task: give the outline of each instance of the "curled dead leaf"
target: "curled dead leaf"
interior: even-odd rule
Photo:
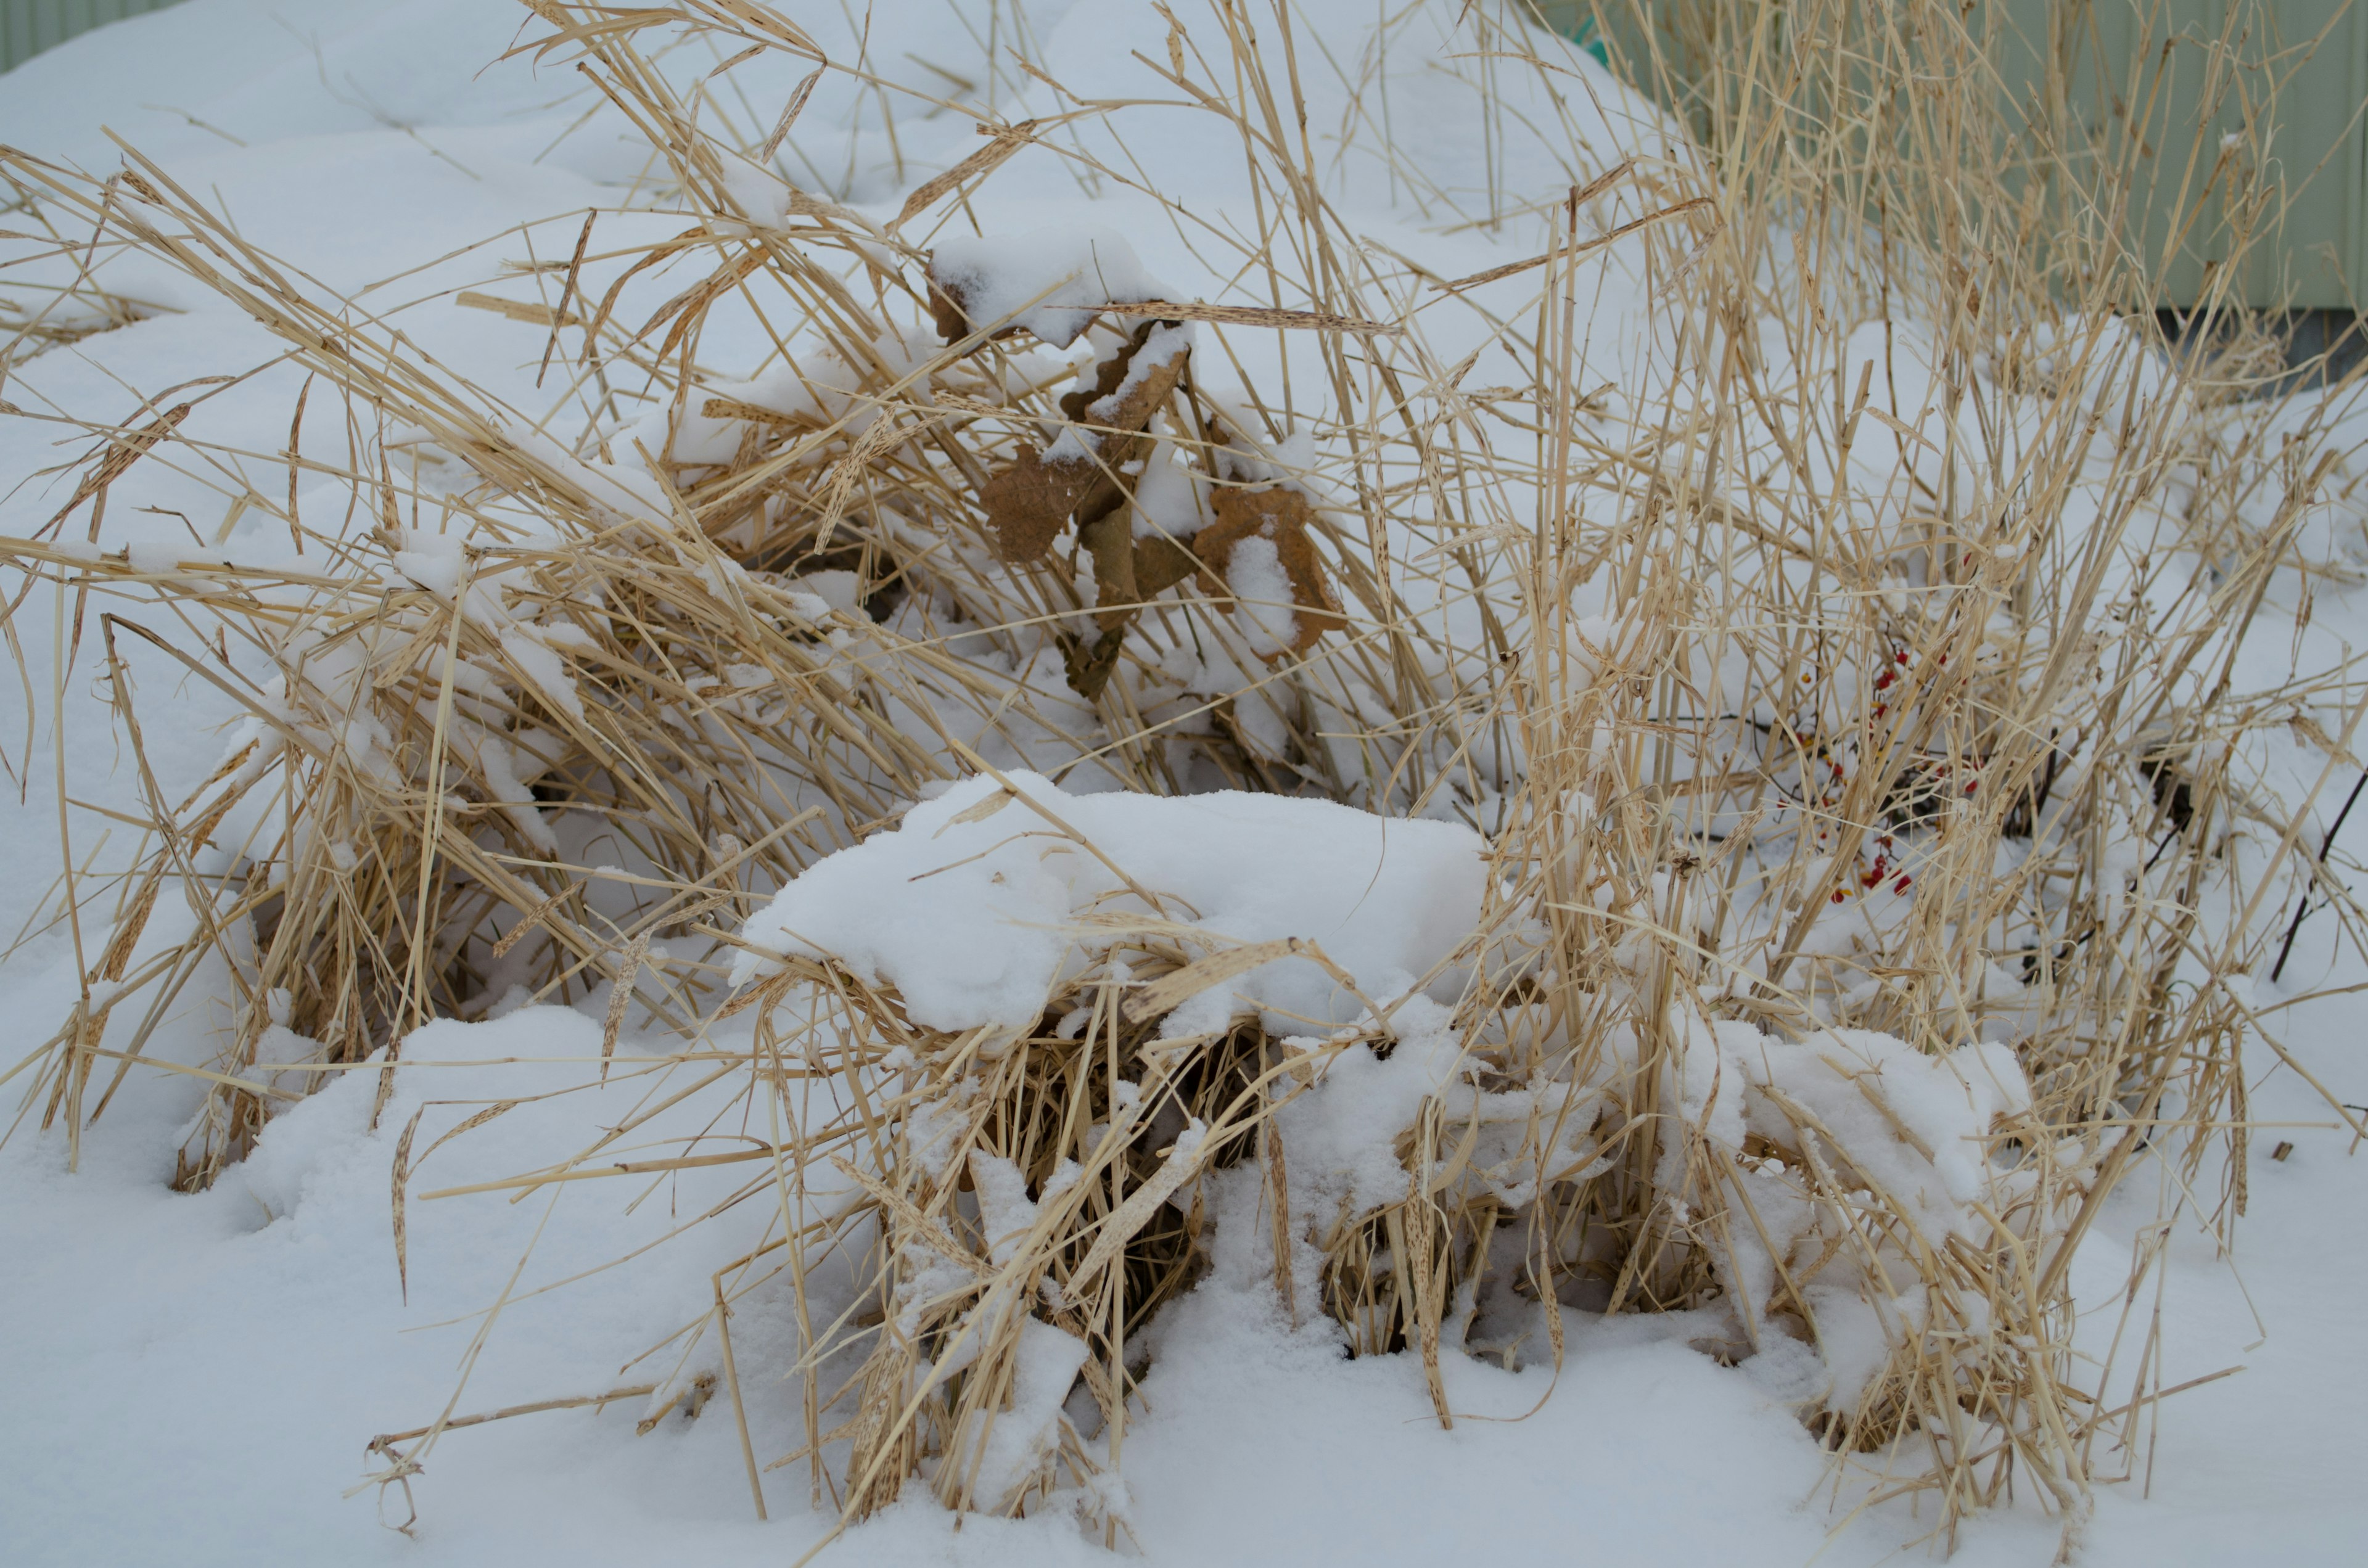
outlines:
[[[1126,631],[1144,604],[1192,575],[1199,564],[1188,548],[1161,534],[1136,536],[1133,512],[1118,506],[1085,528],[1081,539],[1094,563],[1098,604],[1094,618],[1099,635],[1090,645],[1077,640],[1064,646],[1070,686],[1088,700],[1097,700],[1116,666]]]
[[[1140,432],[1178,387],[1190,357],[1190,330],[1177,322],[1147,320],[1137,324],[1122,346],[1099,361],[1093,391],[1073,390],[1060,400],[1066,418],[1102,432]]]
[[[981,489],[981,498],[999,556],[1016,563],[1042,557],[1071,517],[1110,511],[1116,487],[1095,461],[1047,461],[1040,451],[1031,449],[991,477]],[[1106,490],[1112,500],[1102,499]]]
[[[928,301],[934,325],[943,342],[951,343],[968,335],[973,329],[966,308],[966,292],[960,285],[941,282],[933,273],[928,278]],[[1017,333],[1020,328],[1016,324],[1007,325],[989,335],[991,339],[1006,338]]]
[[[1291,489],[1221,491],[1214,499],[1215,522],[1194,537],[1193,552],[1201,563],[1203,580],[1212,597],[1229,602],[1235,596],[1230,583],[1235,549],[1246,540],[1261,539],[1270,541],[1290,586],[1294,611],[1291,636],[1281,647],[1261,655],[1269,661],[1309,649],[1327,631],[1344,627],[1346,623],[1309,532],[1315,514],[1305,496]]]
[[[1134,545],[1130,511],[1122,507],[1114,509],[1082,531],[1081,540],[1093,561],[1097,597],[1096,624],[1105,634],[1122,630],[1144,597],[1136,579]]]
[[[981,497],[998,551],[1006,561],[1023,562],[1041,557],[1073,517],[1082,531],[1115,511],[1126,497],[1118,475],[1150,445],[1144,429],[1177,390],[1189,360],[1190,339],[1176,323],[1141,323],[1120,347],[1099,362],[1092,390],[1078,389],[1063,396],[1062,410],[1073,425],[1049,449],[1030,449],[983,484]]]
[[[1133,542],[1133,566],[1135,592],[1140,601],[1147,601],[1194,575],[1199,564],[1191,551],[1183,544],[1163,535],[1136,536]]]

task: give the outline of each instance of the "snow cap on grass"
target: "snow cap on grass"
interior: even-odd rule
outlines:
[[[1162,799],[1125,794],[1068,795],[1037,774],[1006,775],[1025,801],[992,778],[974,778],[909,811],[900,827],[817,862],[746,924],[743,938],[770,951],[835,957],[866,977],[895,985],[915,1022],[943,1030],[1030,1027],[1044,1010],[1077,939],[1071,922],[1086,913],[1154,915],[1208,932],[1215,948],[1294,937],[1314,940],[1372,999],[1387,1004],[1424,979],[1440,999],[1452,999],[1459,976],[1432,974],[1477,925],[1484,885],[1483,840],[1457,824],[1386,819],[1327,802],[1234,792]],[[1314,963],[1288,958],[1252,971],[1201,999],[1223,1008],[1235,994],[1272,1015],[1277,1034],[1357,1019],[1363,1006]],[[772,966],[744,952],[733,978],[742,983]]]
[[[929,273],[940,290],[957,301],[975,330],[1018,325],[1055,348],[1068,346],[1106,304],[1170,298],[1171,290],[1144,269],[1129,242],[1113,231],[1097,226],[1039,229],[1023,234],[945,239],[933,251]]]

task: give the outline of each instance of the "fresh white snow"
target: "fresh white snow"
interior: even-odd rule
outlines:
[[[436,1024],[416,1037],[373,1131],[376,1070],[352,1071],[274,1121],[251,1157],[203,1195],[171,1192],[172,1152],[197,1090],[171,1074],[137,1073],[78,1152],[24,1122],[0,1149],[0,1560],[15,1564],[791,1562],[837,1522],[793,1464],[765,1477],[769,1522],[756,1521],[727,1405],[634,1436],[648,1396],[452,1431],[404,1493],[362,1487],[370,1437],[459,1415],[658,1381],[663,1403],[706,1366],[704,1346],[648,1350],[705,1311],[708,1275],[755,1240],[756,1217],[688,1224],[737,1182],[716,1172],[428,1199],[567,1157],[654,1095],[632,1035],[604,1083],[598,1016],[498,1006],[485,1022]],[[1254,1278],[1225,1262],[1156,1323],[1146,1414],[1129,1428],[1118,1512],[1154,1562],[1880,1562],[1924,1529],[1905,1503],[1834,1512],[1825,1456],[1790,1412],[1780,1367],[1716,1365],[1684,1314],[1573,1323],[1563,1369],[1446,1358],[1455,1429],[1441,1432],[1404,1357],[1346,1360],[1328,1324],[1292,1327]],[[527,17],[497,0],[197,0],[81,38],[0,79],[0,142],[104,171],[121,134],[322,285],[393,309],[427,354],[528,408],[543,332],[442,299],[516,258],[564,260],[584,208],[618,206],[646,158],[609,121],[564,135],[588,107],[569,74],[493,61]],[[1479,839],[1464,829],[1240,795],[1164,801],[1074,792],[1015,772],[962,783],[787,887],[745,935],[776,952],[830,950],[901,985],[916,1018],[949,1029],[1029,1022],[1059,980],[1073,922],[1135,881],[1184,901],[1157,913],[1224,943],[1308,938],[1373,999],[1424,1007],[1486,892]],[[2100,1356],[2132,1248],[2173,1213],[2156,1324],[2164,1386],[2243,1368],[2163,1402],[2127,1483],[2101,1487],[2074,1561],[2090,1566],[2354,1561],[2368,1517],[2358,1471],[2368,1428],[2368,1168],[2292,1069],[2255,1055],[2249,1203],[2232,1257],[2145,1176],[2116,1196],[2077,1263]],[[0,392],[26,410],[110,408],[276,352],[275,341],[209,292],[127,257],[108,281],[157,313],[40,358]],[[904,0],[873,10],[872,67],[917,85],[995,21],[1084,81],[1110,78],[1164,35],[1149,6]],[[1102,301],[1215,291],[1187,235],[1071,251],[1030,238],[948,249],[1002,288],[978,307],[1057,343],[1073,288]],[[862,96],[836,82],[819,91],[796,143],[814,185],[885,222],[910,188],[979,144],[962,116],[901,124],[893,157]],[[828,1563],[1106,1563],[1110,1555],[1058,1511],[1020,1522],[945,1515],[919,1489],[825,1552]],[[155,463],[117,487],[101,540],[152,570],[203,559],[222,510],[200,479]],[[62,864],[59,789],[44,727],[19,801],[5,808],[0,912],[11,932],[40,907]],[[1452,276],[1521,255],[1523,238],[1489,239],[1351,163],[1359,222]],[[1129,194],[1023,153],[986,187],[1021,236],[1139,218]],[[197,407],[189,430],[279,483],[301,376],[275,370]],[[185,790],[221,760],[228,708],[160,659],[132,654],[135,675],[176,717],[148,730],[150,760]],[[0,971],[15,1062],[63,1018],[74,990],[72,945],[60,928],[28,934]],[[0,419],[0,534],[30,535],[72,493],[56,426]],[[2368,1101],[2355,1010],[2331,997],[2273,1015],[2294,1058],[2354,1106]],[[1205,996],[1288,1018],[1352,1021],[1362,1005],[1306,960],[1283,959]],[[137,811],[138,785],[92,699],[56,743],[66,793],[104,810]],[[1429,126],[1433,175],[1476,188],[1481,136],[1446,86],[1400,82],[1400,122]],[[2058,1526],[2027,1506],[1981,1516],[1962,1535],[1956,1562],[2038,1565],[2056,1551]],[[1067,1380],[1050,1344],[1032,1362],[989,1462],[1019,1474]],[[1217,222],[1240,192],[1180,135],[1148,171]],[[1988,1054],[1929,1065],[1931,1115],[2018,1091]],[[760,1459],[803,1441],[793,1383],[753,1377],[747,1420]],[[574,700],[563,650],[524,625],[503,632],[505,653],[558,705]],[[2368,983],[2323,921],[2304,928],[2289,983]],[[1280,563],[1238,551],[1234,585],[1247,618],[1289,612]],[[2320,591],[2312,636],[2368,641],[2368,591]],[[793,1354],[794,1324],[754,1313],[734,1329],[743,1370]],[[1373,8],[1326,0],[1307,23],[1350,56]],[[403,560],[414,581],[457,594],[457,558],[427,535]],[[1052,111],[1051,95],[1006,64],[991,86],[1008,115]],[[413,1168],[400,1278],[388,1176],[407,1127]],[[1190,475],[1141,492],[1150,523],[1198,515]],[[752,369],[746,401],[778,408],[834,394]],[[240,561],[285,552],[254,514],[222,529]],[[308,422],[300,449],[331,466],[349,456],[339,419]],[[18,613],[28,647],[48,650],[59,608],[39,594]],[[502,1113],[498,1136],[437,1140],[489,1106],[563,1089]],[[693,1096],[634,1137],[694,1131],[713,1108]],[[649,497],[623,464],[594,475],[627,516]],[[78,812],[66,854],[105,858],[105,817]],[[2294,623],[2271,607],[2257,642],[2284,659]],[[1966,1199],[1971,1174],[1933,1166],[1936,1206]],[[1829,1069],[1778,1052],[1761,1071],[1805,1083]],[[0,730],[24,730],[26,695],[0,682]],[[907,966],[913,928],[938,932],[938,963]],[[646,213],[603,220],[646,240],[672,221]],[[1333,1092],[1401,1092],[1351,1067]],[[346,497],[328,481],[299,496],[324,513]],[[181,1061],[200,1062],[207,1019],[192,1017]],[[2342,846],[2368,857],[2368,815],[2352,818]],[[514,809],[534,816],[521,757]],[[771,199],[750,170],[748,217]]]

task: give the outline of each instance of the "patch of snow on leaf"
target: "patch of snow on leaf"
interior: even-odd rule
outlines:
[[[1171,290],[1144,269],[1131,244],[1111,229],[1089,226],[1079,228],[1046,228],[1021,234],[949,238],[939,243],[932,258],[933,276],[961,295],[971,321],[981,330],[1015,324],[1054,347],[1066,347],[1106,304],[1169,297]]]
[[[1236,619],[1253,653],[1263,658],[1278,656],[1293,645],[1299,631],[1290,578],[1281,562],[1278,544],[1270,538],[1253,534],[1235,542],[1228,558],[1226,578],[1235,598]]]

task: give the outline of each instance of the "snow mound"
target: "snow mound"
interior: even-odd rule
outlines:
[[[969,779],[909,811],[900,827],[816,862],[745,926],[743,941],[786,956],[835,957],[869,981],[895,985],[913,1021],[939,1030],[1029,1028],[1043,1014],[1089,920],[1158,921],[1212,948],[1297,937],[1313,942],[1355,982],[1355,992],[1385,1006],[1418,989],[1450,1001],[1462,983],[1450,960],[1477,926],[1485,881],[1482,838],[1457,824],[1392,820],[1323,801],[1231,792],[1167,799],[1116,793],[1069,795],[1038,774],[1017,772]],[[1178,1012],[1173,1033],[1214,1026],[1234,995],[1278,1035],[1358,1020],[1366,1004],[1311,959],[1293,957],[1264,963]],[[779,967],[744,951],[732,977],[740,984]]]

